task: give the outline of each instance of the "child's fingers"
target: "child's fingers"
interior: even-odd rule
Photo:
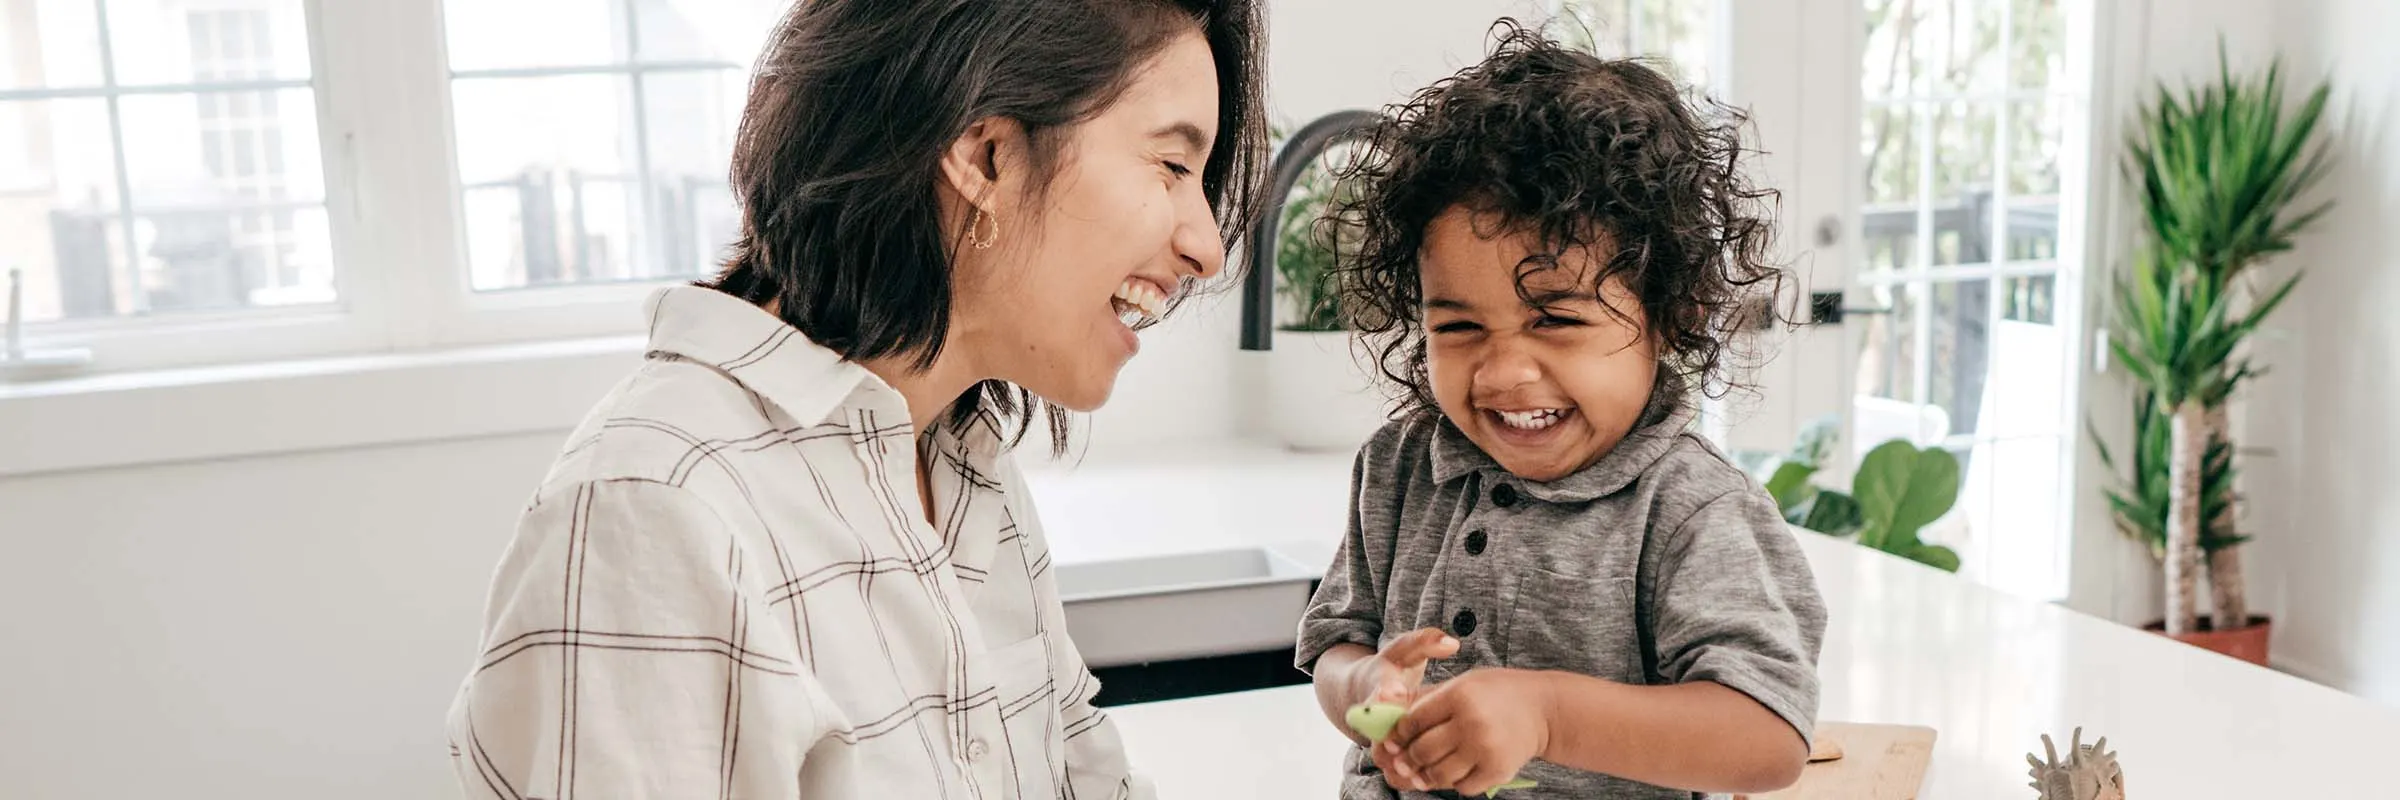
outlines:
[[[1439,763],[1451,756],[1459,749],[1461,742],[1456,726],[1442,726],[1427,730],[1410,740],[1386,739],[1399,747],[1408,762],[1419,765],[1427,765]]]
[[[1437,628],[1425,628],[1403,635],[1382,652],[1381,657],[1396,666],[1405,668],[1418,666],[1429,660],[1449,657],[1457,652],[1458,641]]]
[[[1420,779],[1420,774],[1395,745],[1387,742],[1373,747],[1370,752],[1372,759],[1385,774],[1387,783],[1397,789],[1420,791],[1427,789]]]
[[[1477,765],[1475,757],[1464,748],[1451,750],[1438,761],[1414,761],[1415,770],[1422,781],[1430,788],[1464,788],[1460,781],[1473,774]],[[1405,756],[1401,760],[1410,760]]]
[[[1477,766],[1450,783],[1464,796],[1482,795],[1493,788],[1513,779],[1513,774],[1503,774],[1493,765],[1475,765]]]
[[[1435,687],[1416,698],[1400,721],[1389,734],[1389,738],[1405,746],[1426,732],[1448,721],[1455,715],[1457,708],[1455,700],[1460,693],[1452,690],[1456,684],[1452,683]]]

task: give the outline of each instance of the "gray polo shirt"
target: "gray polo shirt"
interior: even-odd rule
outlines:
[[[1349,531],[1301,622],[1296,663],[1306,670],[1329,648],[1343,641],[1376,647],[1419,627],[1441,627],[1461,640],[1458,656],[1429,664],[1426,679],[1437,683],[1476,667],[1564,670],[1634,685],[1713,681],[1750,695],[1806,736],[1812,731],[1820,687],[1815,670],[1826,614],[1805,558],[1772,501],[1750,478],[1689,429],[1693,414],[1685,409],[1633,432],[1591,467],[1548,483],[1526,481],[1505,471],[1438,413],[1421,413],[1385,426],[1360,450],[1355,466]],[[1517,798],[1689,799],[1693,795],[1536,761],[1519,773],[1540,787],[1510,794]],[[1352,748],[1342,797],[1356,799],[1395,796],[1363,749]]]

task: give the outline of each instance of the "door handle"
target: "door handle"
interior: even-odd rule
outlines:
[[[1810,293],[1810,325],[1840,325],[1848,315],[1889,315],[1895,310],[1890,307],[1856,307],[1844,305],[1845,293],[1840,291],[1822,291]]]

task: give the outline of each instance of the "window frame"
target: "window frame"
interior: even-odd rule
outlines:
[[[688,276],[477,292],[470,278],[443,0],[393,0],[365,3],[300,0],[311,63],[309,78],[257,81],[262,87],[309,88],[313,94],[336,299],[327,304],[49,321],[24,326],[31,349],[82,348],[94,354],[86,375],[383,353],[407,353],[542,341],[620,336],[640,330],[638,302],[657,288]],[[128,94],[114,79],[102,21],[104,82],[98,89],[36,90],[15,93],[118,97]],[[126,181],[122,136],[114,145],[120,191]],[[219,86],[195,84],[146,90],[183,92]],[[91,0],[101,14],[106,0]]]

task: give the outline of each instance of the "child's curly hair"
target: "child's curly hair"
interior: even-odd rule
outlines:
[[[1482,63],[1434,85],[1387,111],[1369,146],[1342,169],[1355,190],[1321,221],[1345,245],[1337,271],[1347,321],[1368,341],[1386,376],[1406,389],[1399,411],[1434,408],[1423,327],[1419,256],[1430,221],[1455,204],[1498,218],[1508,231],[1538,236],[1537,254],[1518,267],[1518,294],[1531,302],[1526,276],[1557,267],[1560,256],[1588,245],[1614,245],[1614,254],[1590,279],[1592,288],[1619,277],[1638,300],[1660,347],[1659,380],[1644,421],[1676,408],[1694,387],[1716,398],[1737,384],[1726,361],[1741,327],[1760,323],[1755,299],[1765,298],[1769,315],[1784,272],[1768,262],[1773,230],[1766,205],[1777,192],[1754,186],[1742,170],[1744,114],[1710,100],[1688,105],[1670,78],[1634,59],[1608,60],[1568,48],[1510,20],[1501,20],[1493,53]]]

